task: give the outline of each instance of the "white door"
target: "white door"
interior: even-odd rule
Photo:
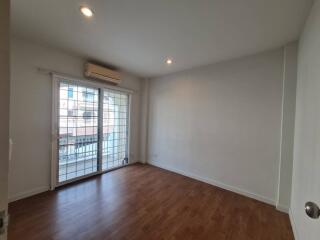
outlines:
[[[320,240],[320,218],[316,219],[311,218],[306,214],[305,205],[308,202],[312,202],[320,207],[320,70],[319,72],[319,79],[309,79],[305,78],[298,82],[297,95],[297,106],[295,136],[295,151],[294,158],[293,181],[292,198],[291,203],[292,219],[296,230],[297,240]]]
[[[297,240],[320,240],[320,218],[315,219],[311,218],[306,214],[305,205],[308,201],[320,206],[320,46],[320,1],[316,1],[311,13],[300,41],[299,51],[298,68],[297,98],[296,105],[295,147],[294,154],[293,183],[291,206],[291,217]]]

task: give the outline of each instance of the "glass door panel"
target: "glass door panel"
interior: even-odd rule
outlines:
[[[71,84],[67,82],[61,81],[59,83],[59,101],[58,122],[59,126],[58,130],[59,134],[58,147],[58,183],[60,183],[76,178],[90,174],[98,171],[98,131],[99,89],[91,88],[75,84]]]
[[[128,110],[129,98],[128,94],[121,92],[107,89],[103,89],[103,124],[102,134],[103,138],[102,149],[102,170],[106,170],[128,164]]]

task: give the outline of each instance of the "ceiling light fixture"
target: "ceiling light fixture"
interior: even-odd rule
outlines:
[[[172,64],[172,59],[167,59],[166,62],[169,66],[170,65]]]
[[[83,15],[89,18],[93,16],[93,12],[90,8],[82,6],[81,8],[80,6],[80,10]]]

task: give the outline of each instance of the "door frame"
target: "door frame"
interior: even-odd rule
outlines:
[[[121,168],[127,166],[131,164],[130,159],[130,154],[131,150],[130,146],[131,134],[131,122],[132,100],[132,95],[134,92],[133,90],[115,86],[109,85],[105,83],[94,82],[88,79],[73,77],[55,73],[51,73],[52,81],[52,111],[51,134],[51,172],[50,189],[53,190],[58,187],[83,179],[98,175]],[[102,156],[101,147],[99,147],[98,152],[98,165],[97,172],[78,177],[65,181],[61,183],[58,182],[58,140],[59,118],[58,114],[59,100],[59,85],[61,81],[84,86],[95,88],[99,90],[99,115],[104,113],[101,112],[103,105],[103,101],[102,103],[104,89],[119,91],[128,94],[128,115],[127,120],[128,128],[127,141],[127,145],[128,163],[122,166],[111,168],[106,170],[102,170]],[[101,121],[103,121],[103,118],[99,116],[98,121],[100,121],[100,124],[98,124],[98,147],[101,143],[100,142],[102,137],[100,133],[101,133]]]

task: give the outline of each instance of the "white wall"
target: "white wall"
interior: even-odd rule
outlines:
[[[278,188],[282,107],[283,57],[283,48],[257,55],[191,70],[151,80],[150,85],[149,100],[148,157],[149,163],[173,170],[263,201],[276,204]]]
[[[135,161],[149,162],[223,187],[277,205],[282,210],[288,209],[291,184],[291,164],[290,156],[292,117],[292,108],[294,100],[296,43],[286,46],[285,56],[286,68],[283,64],[284,50],[280,49],[244,58],[195,69],[149,81],[142,81],[126,73],[122,86],[136,91],[133,97],[133,106],[131,143],[132,145],[131,158]],[[11,50],[12,62],[11,85],[11,136],[14,142],[12,163],[10,164],[9,197],[12,201],[48,189],[50,182],[50,161],[51,151],[50,146],[51,112],[51,81],[50,76],[37,72],[37,67],[47,68],[81,77],[85,59],[70,55],[60,51],[30,43],[19,39],[13,39]],[[284,112],[281,126],[282,96]],[[285,140],[280,140],[281,130]],[[280,151],[280,142],[284,150]],[[282,84],[286,85],[282,92]],[[284,160],[279,161],[279,155]]]
[[[9,129],[9,95],[10,91],[9,70],[9,57],[10,53],[9,46],[9,29],[10,23],[9,15],[10,1],[5,0],[0,2],[0,107],[1,111],[0,124],[0,211],[7,210],[8,179],[8,151]],[[2,234],[0,237],[1,240],[6,238],[6,234]]]
[[[308,200],[320,205],[320,154],[319,150],[320,138],[320,1],[316,0],[306,24],[300,40],[298,56],[298,72],[295,131],[293,171],[291,205],[291,217],[295,232],[296,240],[315,240],[320,238],[320,221],[308,218],[304,210],[304,205]]]
[[[142,83],[142,87],[141,92],[142,92],[141,97],[141,117],[140,122],[141,120],[140,127],[140,162],[145,163],[147,163],[148,153],[148,118],[149,98],[149,79],[144,79]]]
[[[37,72],[37,67],[46,68],[76,76],[82,76],[85,59],[73,56],[57,50],[33,44],[17,39],[13,39],[11,49],[11,63],[12,67],[11,76],[11,96],[10,121],[11,125],[10,134],[14,143],[13,148],[12,160],[10,164],[9,183],[9,199],[13,200],[49,189],[50,179],[50,167],[51,147],[50,143],[51,131],[51,109],[52,95],[51,76]],[[131,124],[132,128],[131,137],[131,160],[135,161],[139,161],[140,144],[139,146],[140,134],[140,79],[125,73],[121,86],[127,88],[135,90],[132,101],[133,111],[131,117]]]
[[[283,84],[283,88],[282,115],[281,143],[280,151],[281,151],[280,163],[279,180],[278,196],[276,206],[277,204],[277,209],[285,212],[289,212],[291,194],[292,178],[293,153],[294,139],[295,108],[296,96],[297,70],[297,54],[298,46],[296,41],[284,47],[284,67]]]

